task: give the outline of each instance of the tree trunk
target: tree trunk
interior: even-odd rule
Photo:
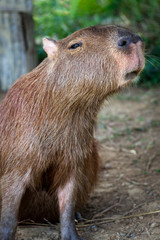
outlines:
[[[1,0],[0,3],[0,89],[4,91],[8,90],[15,80],[24,74],[32,69],[36,66],[36,54],[34,40],[34,30],[32,15],[32,0]]]

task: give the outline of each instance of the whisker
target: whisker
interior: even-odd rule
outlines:
[[[160,66],[160,62],[156,60],[151,59],[153,60],[152,61],[156,66],[157,64],[158,69]]]
[[[145,56],[147,61],[155,67],[158,68],[160,68],[160,58],[159,57],[154,55],[149,54]]]
[[[144,57],[147,57],[153,60],[159,61],[158,60],[160,61],[160,57],[153,55],[147,55]]]
[[[159,69],[159,67],[155,65],[156,64],[152,62],[148,59],[146,59],[147,62],[151,64],[154,68]]]
[[[149,54],[145,56],[152,57],[153,59],[156,58],[160,60],[160,57],[159,57],[155,55],[154,55]]]
[[[144,53],[146,55],[150,55],[151,51],[151,50],[145,48]]]

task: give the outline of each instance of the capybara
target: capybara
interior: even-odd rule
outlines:
[[[103,102],[111,95],[133,82],[144,66],[143,44],[141,38],[125,28],[113,25],[105,25],[101,26],[93,26],[80,30],[61,40],[55,41],[47,38],[43,38],[43,47],[48,56],[39,66],[29,73],[19,78],[9,90],[0,107],[0,159],[1,209],[0,240],[14,240],[18,220],[31,219],[37,222],[47,219],[52,222],[60,218],[62,240],[76,240],[81,239],[77,234],[75,227],[75,211],[79,211],[86,201],[97,179],[98,165],[99,160],[96,141],[93,137],[97,114]]]

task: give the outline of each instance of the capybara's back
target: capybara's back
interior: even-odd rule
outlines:
[[[140,37],[120,27],[110,25],[108,26],[97,26],[79,30],[66,38],[56,42],[50,39],[43,39],[43,47],[48,56],[36,69],[17,80],[8,92],[0,107],[0,153],[1,215],[0,240],[10,240],[14,239],[18,219],[31,219],[39,222],[45,220],[54,221],[60,218],[62,240],[76,240],[80,239],[77,235],[74,222],[75,211],[79,211],[85,203],[89,194],[96,182],[98,170],[98,160],[97,145],[93,136],[97,113],[105,99],[117,91],[131,83],[144,67],[143,47]]]

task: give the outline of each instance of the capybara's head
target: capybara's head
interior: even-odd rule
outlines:
[[[144,64],[143,44],[141,38],[127,29],[122,27],[111,25],[104,25],[100,26],[92,26],[78,31],[63,39],[56,42],[56,41],[48,39],[43,39],[43,47],[47,54],[50,61],[49,66],[49,72],[51,75],[53,69],[56,76],[57,84],[65,90],[69,88],[71,92],[77,94],[84,92],[90,94],[98,94],[107,96],[109,94],[116,91],[134,81],[138,74],[142,71]]]

